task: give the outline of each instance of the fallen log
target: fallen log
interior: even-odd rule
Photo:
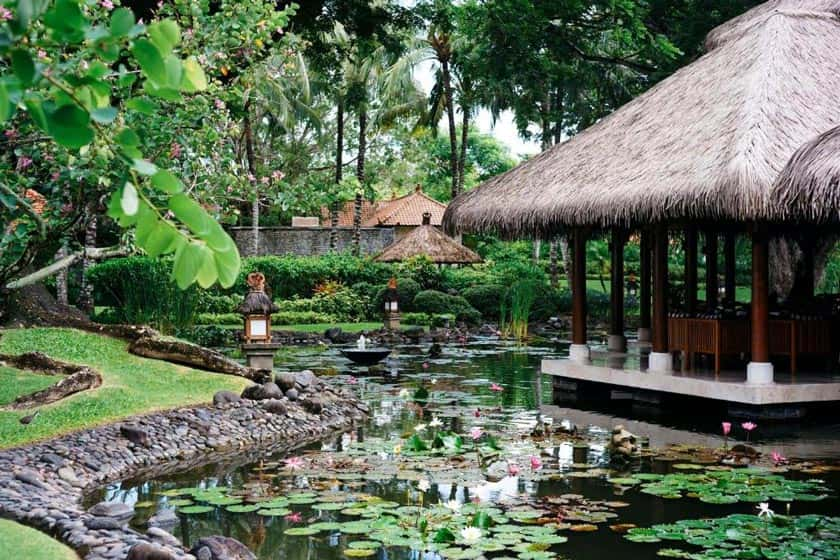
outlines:
[[[147,358],[162,360],[212,372],[238,376],[258,382],[263,382],[270,379],[270,372],[247,367],[225,356],[217,351],[186,342],[156,337],[143,337],[131,342],[128,348],[130,353]]]
[[[52,403],[82,391],[99,387],[102,383],[102,378],[98,373],[87,367],[82,368],[55,384],[42,390],[26,395],[20,396],[5,408],[10,409],[27,409]]]

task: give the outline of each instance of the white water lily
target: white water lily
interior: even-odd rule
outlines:
[[[418,488],[421,492],[425,492],[429,490],[431,486],[430,487],[430,483],[428,479],[421,479],[418,484]]]
[[[462,529],[460,533],[463,540],[467,543],[474,543],[478,541],[482,536],[482,532],[480,528],[470,526]]]
[[[435,378],[431,378],[430,383],[433,385],[437,383],[437,379]]]
[[[399,393],[399,397],[403,399],[407,399],[410,395],[411,394],[409,390],[404,388],[405,389],[400,390]]]
[[[428,427],[426,424],[422,424],[422,423],[415,426],[414,431],[418,433],[424,432],[427,428]]]
[[[450,500],[445,504],[445,507],[452,511],[453,513],[457,513],[461,511],[462,504],[460,503],[456,500]]]
[[[443,426],[443,422],[436,416],[435,415],[429,424],[429,427],[436,428]]]
[[[769,508],[769,503],[760,503],[757,507],[758,511],[759,509],[758,517],[765,517],[772,518],[775,514],[775,512]]]

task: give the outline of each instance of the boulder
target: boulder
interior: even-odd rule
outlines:
[[[262,400],[262,385],[255,384],[247,387],[242,391],[241,396],[243,399],[254,400]]]
[[[310,396],[301,402],[303,409],[312,414],[320,414],[324,408],[324,404],[320,397],[316,396]]]
[[[324,333],[324,337],[331,342],[336,343],[341,342],[343,332],[341,328],[337,327],[333,327],[328,329]]]
[[[161,547],[145,542],[140,542],[131,547],[125,560],[175,560],[175,557],[170,553]]]
[[[165,545],[169,545],[174,547],[181,548],[181,544],[179,540],[167,531],[158,527],[150,527],[145,534],[157,542]]]
[[[140,445],[146,447],[150,447],[152,442],[149,433],[144,429],[137,426],[129,425],[120,425],[120,433],[124,438],[137,445]]]
[[[298,400],[299,396],[299,394],[298,390],[293,388],[286,391],[286,398],[290,401],[294,401]]]
[[[119,502],[100,502],[93,506],[87,512],[96,517],[103,517],[112,518],[122,522],[126,522],[132,518],[135,512],[133,507],[131,505]]]
[[[87,528],[93,530],[117,530],[125,524],[112,517],[91,517],[84,520],[84,523]]]
[[[213,401],[214,406],[221,406],[233,403],[237,403],[242,401],[242,398],[238,395],[230,391],[224,391],[219,391],[214,394]]]
[[[623,425],[618,425],[614,427],[608,448],[611,454],[626,457],[633,455],[639,451],[638,445],[636,445],[637,437],[625,429]]]
[[[174,510],[170,509],[166,509],[158,511],[148,519],[147,524],[151,528],[158,527],[174,527],[179,522],[178,517]]]
[[[279,399],[283,398],[284,394],[280,387],[276,383],[272,382],[268,382],[262,385],[262,400],[273,399]]]
[[[275,379],[276,384],[280,387],[281,390],[286,391],[295,387],[295,374],[290,372],[284,372],[276,374]]]
[[[273,414],[277,414],[282,415],[286,414],[288,410],[286,404],[283,400],[277,399],[269,399],[261,402],[261,406],[263,409]]]
[[[200,560],[257,560],[257,558],[245,545],[233,538],[216,535],[200,538],[190,552]]]
[[[305,370],[295,374],[295,382],[296,388],[300,390],[313,389],[319,386],[321,382],[317,376],[310,370]]]

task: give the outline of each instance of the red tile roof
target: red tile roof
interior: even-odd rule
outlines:
[[[386,201],[371,202],[364,199],[362,206],[362,227],[391,226],[418,226],[422,225],[423,214],[428,211],[431,215],[431,225],[440,226],[446,205],[433,199],[427,195],[418,187],[413,193]],[[340,208],[338,226],[343,227],[353,227],[354,201],[348,201]],[[330,227],[330,213],[328,207],[321,207],[321,224],[325,227]]]

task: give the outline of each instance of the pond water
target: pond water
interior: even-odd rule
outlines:
[[[639,530],[633,543],[623,534],[631,524],[640,527],[741,513],[756,521],[757,503],[765,500],[776,513],[838,515],[840,478],[832,466],[840,457],[840,424],[835,420],[760,425],[750,436],[759,449],[802,450],[810,462],[774,473],[754,470],[709,470],[709,453],[678,449],[618,466],[610,463],[606,448],[616,410],[539,409],[551,401],[551,381],[538,375],[540,359],[562,355],[566,348],[551,346],[521,347],[489,339],[462,345],[445,345],[440,356],[428,357],[428,346],[399,346],[383,366],[370,369],[352,365],[334,348],[311,347],[286,349],[278,356],[279,370],[311,369],[355,390],[372,406],[371,420],[354,431],[294,452],[295,457],[268,456],[246,465],[209,465],[181,474],[149,480],[129,480],[107,487],[88,498],[132,502],[139,513],[132,522],[142,531],[149,516],[161,509],[177,509],[179,522],[171,531],[188,545],[205,535],[224,534],[242,541],[262,559],[329,559],[368,557],[382,560],[455,558],[598,559],[620,554],[628,558],[656,558],[660,549],[700,550],[675,538],[659,542]],[[714,443],[721,418],[651,415],[643,425],[680,439],[669,443]],[[837,544],[826,552],[813,550],[813,535],[793,542],[780,558],[840,558],[838,526],[824,527],[818,538]],[[730,533],[731,541],[717,547],[739,549],[738,540]]]

